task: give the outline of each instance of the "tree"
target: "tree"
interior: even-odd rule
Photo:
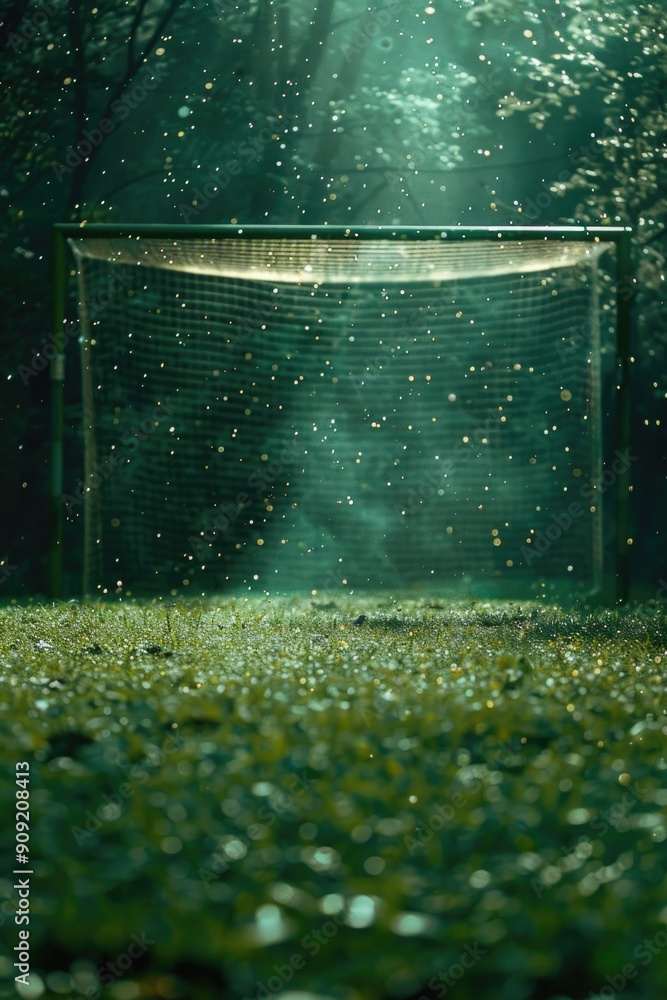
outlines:
[[[3,162],[2,181],[6,188],[14,221],[24,220],[27,197],[34,203],[36,188],[57,218],[85,218],[85,197],[98,160],[103,159],[109,136],[121,128],[133,110],[149,96],[168,70],[168,60],[159,61],[166,51],[157,45],[185,7],[183,0],[137,0],[129,5],[118,0],[93,10],[79,0],[65,5],[57,0],[9,5],[0,22],[0,44],[6,56],[6,84],[1,97],[3,108],[0,146]]]

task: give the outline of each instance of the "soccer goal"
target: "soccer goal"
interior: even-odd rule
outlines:
[[[76,332],[82,347],[84,472],[74,480],[60,473],[61,382],[54,382],[54,590],[59,584],[63,516],[82,524],[85,594],[210,593],[250,588],[272,592],[426,588],[464,596],[533,596],[546,593],[623,594],[627,584],[629,467],[627,405],[630,275],[629,230],[613,228],[441,228],[213,226],[118,226],[105,224],[55,227],[56,334],[61,346]],[[78,278],[79,320],[64,326],[66,273]]]

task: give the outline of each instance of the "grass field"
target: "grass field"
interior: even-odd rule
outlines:
[[[667,619],[658,603],[629,611],[563,609],[531,603],[450,603],[372,593],[363,596],[224,600],[186,603],[11,605],[0,611],[1,810],[6,819],[0,887],[0,997],[97,998],[112,1000],[256,1000],[409,1000],[454,996],[458,1000],[574,1000],[621,995],[627,1000],[661,1000],[667,981],[667,718],[664,695]],[[14,984],[18,937],[14,834],[15,762],[29,764],[31,877],[29,921],[30,987]]]

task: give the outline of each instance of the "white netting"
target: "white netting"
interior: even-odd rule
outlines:
[[[250,277],[287,283],[323,283],[353,284],[436,281],[478,276],[533,272],[572,266],[577,263],[596,259],[602,245],[551,240],[536,241],[450,242],[441,239],[417,240],[346,239],[328,240],[321,238],[290,239],[236,238],[193,238],[185,240],[138,237],[90,238],[79,243],[79,254],[110,263],[171,269],[193,274],[245,279]]]
[[[368,241],[369,259],[332,241],[312,256],[312,240],[170,240],[167,260],[164,240],[73,240],[79,258],[85,334],[87,535],[86,572],[89,590],[190,589],[211,591],[245,583],[270,588],[429,584],[473,579],[492,586],[557,579],[592,586],[600,570],[599,332],[594,277],[599,247],[573,243],[447,245]],[[586,510],[553,542],[547,535],[575,501]],[[398,281],[395,263],[411,272]]]

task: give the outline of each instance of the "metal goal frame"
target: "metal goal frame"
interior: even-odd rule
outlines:
[[[63,458],[64,402],[68,262],[67,239],[151,237],[160,239],[207,238],[234,239],[324,239],[332,241],[392,240],[466,242],[498,240],[503,242],[538,241],[614,243],[616,256],[616,291],[615,342],[616,392],[613,425],[613,448],[623,453],[630,450],[630,391],[631,337],[636,286],[633,268],[632,231],[631,227],[593,226],[511,226],[507,227],[463,226],[423,226],[419,227],[357,226],[188,225],[91,223],[58,223],[53,226],[51,254],[52,308],[52,340],[55,352],[50,365],[51,388],[49,514],[50,539],[49,554],[49,592],[52,599],[63,598]],[[612,573],[614,578],[613,599],[620,604],[629,598],[630,499],[631,485],[630,472],[627,466],[619,475],[611,492],[616,524]]]

